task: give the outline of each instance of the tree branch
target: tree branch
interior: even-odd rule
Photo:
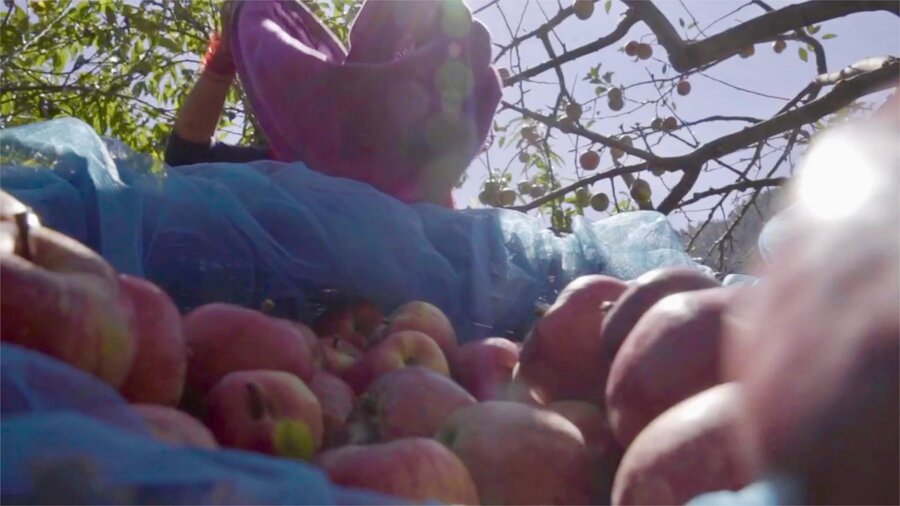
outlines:
[[[703,65],[730,57],[759,41],[772,39],[786,32],[832,19],[860,12],[884,10],[900,16],[900,3],[895,0],[828,1],[816,0],[788,6],[762,15],[717,34],[696,42],[688,43],[681,39],[674,27],[665,16],[652,2],[640,0],[622,0],[645,23],[657,37],[658,42],[666,49],[671,64],[675,70],[683,73]]]
[[[787,182],[789,178],[781,177],[776,178],[768,178],[764,179],[743,181],[717,188],[713,188],[702,192],[697,192],[690,198],[679,203],[679,207],[683,207],[694,203],[714,195],[749,189],[758,189],[773,186],[781,186]]]

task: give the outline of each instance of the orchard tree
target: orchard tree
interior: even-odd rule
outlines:
[[[755,207],[760,195],[785,183],[801,150],[818,131],[881,103],[885,90],[896,85],[899,70],[896,56],[871,57],[843,67],[829,66],[827,46],[834,37],[864,38],[867,34],[829,31],[833,20],[872,11],[895,21],[900,5],[897,1],[808,1],[776,8],[761,0],[741,2],[678,2],[683,11],[672,18],[668,4],[631,0],[467,0],[475,15],[493,31],[496,63],[504,83],[504,98],[493,128],[490,145],[460,183],[461,191],[479,195],[481,205],[510,208],[542,217],[558,233],[570,232],[574,215],[597,217],[638,209],[655,210],[686,222],[688,250],[714,267],[725,269],[736,231]],[[159,158],[178,106],[196,79],[200,61],[219,20],[220,0],[4,0],[0,30],[0,128],[62,116],[81,117],[99,132]],[[735,84],[721,72],[735,61],[758,62],[763,52],[780,55],[810,69],[805,85],[774,95],[753,89],[784,80],[778,75],[751,74]],[[246,111],[242,90],[236,85],[228,99],[220,130],[231,142],[250,143],[262,138]],[[697,114],[694,100],[711,82],[734,94],[717,98],[735,105],[761,96],[779,100],[777,107],[764,109],[756,102],[737,113]],[[359,7],[359,0],[302,0],[346,43],[349,25]],[[709,5],[728,5],[727,14],[711,21],[697,15]],[[571,33],[591,34],[588,42],[572,44]],[[714,229],[717,237],[701,239]]]

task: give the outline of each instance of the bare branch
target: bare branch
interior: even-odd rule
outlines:
[[[777,178],[770,178],[764,179],[743,181],[717,188],[714,188],[701,192],[694,193],[692,197],[679,203],[679,207],[683,207],[694,203],[714,195],[749,189],[757,189],[774,186],[781,186],[787,182],[788,178],[781,177]]]

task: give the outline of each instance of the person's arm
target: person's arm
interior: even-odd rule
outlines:
[[[173,131],[166,148],[165,162],[173,166],[205,162],[245,162],[268,158],[265,148],[233,146],[214,141],[215,132],[223,111],[227,95],[235,79],[235,68],[230,48],[230,37],[231,3],[226,2],[222,10],[222,34],[219,40],[212,43],[199,78],[178,111]]]

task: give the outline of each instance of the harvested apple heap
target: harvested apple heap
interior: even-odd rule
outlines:
[[[335,483],[382,492],[418,501],[435,500],[457,504],[681,504],[704,492],[741,488],[760,476],[762,468],[790,448],[798,451],[778,467],[817,484],[835,482],[845,467],[807,477],[818,448],[800,445],[821,404],[839,414],[842,401],[857,410],[870,402],[896,406],[896,365],[883,357],[897,351],[895,335],[868,331],[893,327],[897,306],[886,306],[868,283],[855,289],[875,319],[861,320],[851,311],[835,311],[835,321],[856,321],[859,346],[824,335],[809,336],[822,353],[845,357],[821,365],[809,360],[795,363],[798,378],[829,378],[824,389],[804,382],[810,404],[788,405],[791,366],[773,369],[811,343],[794,344],[786,332],[815,317],[827,289],[781,299],[770,289],[721,287],[717,281],[687,267],[659,269],[628,283],[602,275],[580,277],[563,290],[521,344],[499,337],[459,345],[449,320],[437,307],[422,301],[408,302],[385,318],[376,306],[362,299],[330,307],[309,326],[229,304],[213,303],[181,316],[167,294],[146,280],[119,274],[90,249],[54,231],[24,223],[21,204],[3,194],[0,228],[2,279],[2,339],[55,357],[113,384],[147,421],[156,437],[167,442],[212,449],[221,446],[304,460],[321,467]],[[729,335],[747,339],[747,332],[780,339],[761,353],[761,368],[741,362],[748,385],[728,381],[719,357]],[[867,467],[870,479],[891,473],[890,457],[896,456],[896,417],[870,419],[864,412],[853,418],[886,443],[886,457]],[[877,350],[872,367],[894,379],[894,389],[866,390],[862,382],[841,383],[857,357],[871,358]],[[751,413],[774,434],[762,456],[739,437],[743,413]],[[797,256],[812,264],[834,261],[807,250]],[[746,299],[755,311],[731,314],[725,310]],[[760,408],[769,402],[778,407],[776,421]],[[777,287],[783,293],[802,291],[803,283]],[[893,264],[882,262],[880,273],[897,276]]]

